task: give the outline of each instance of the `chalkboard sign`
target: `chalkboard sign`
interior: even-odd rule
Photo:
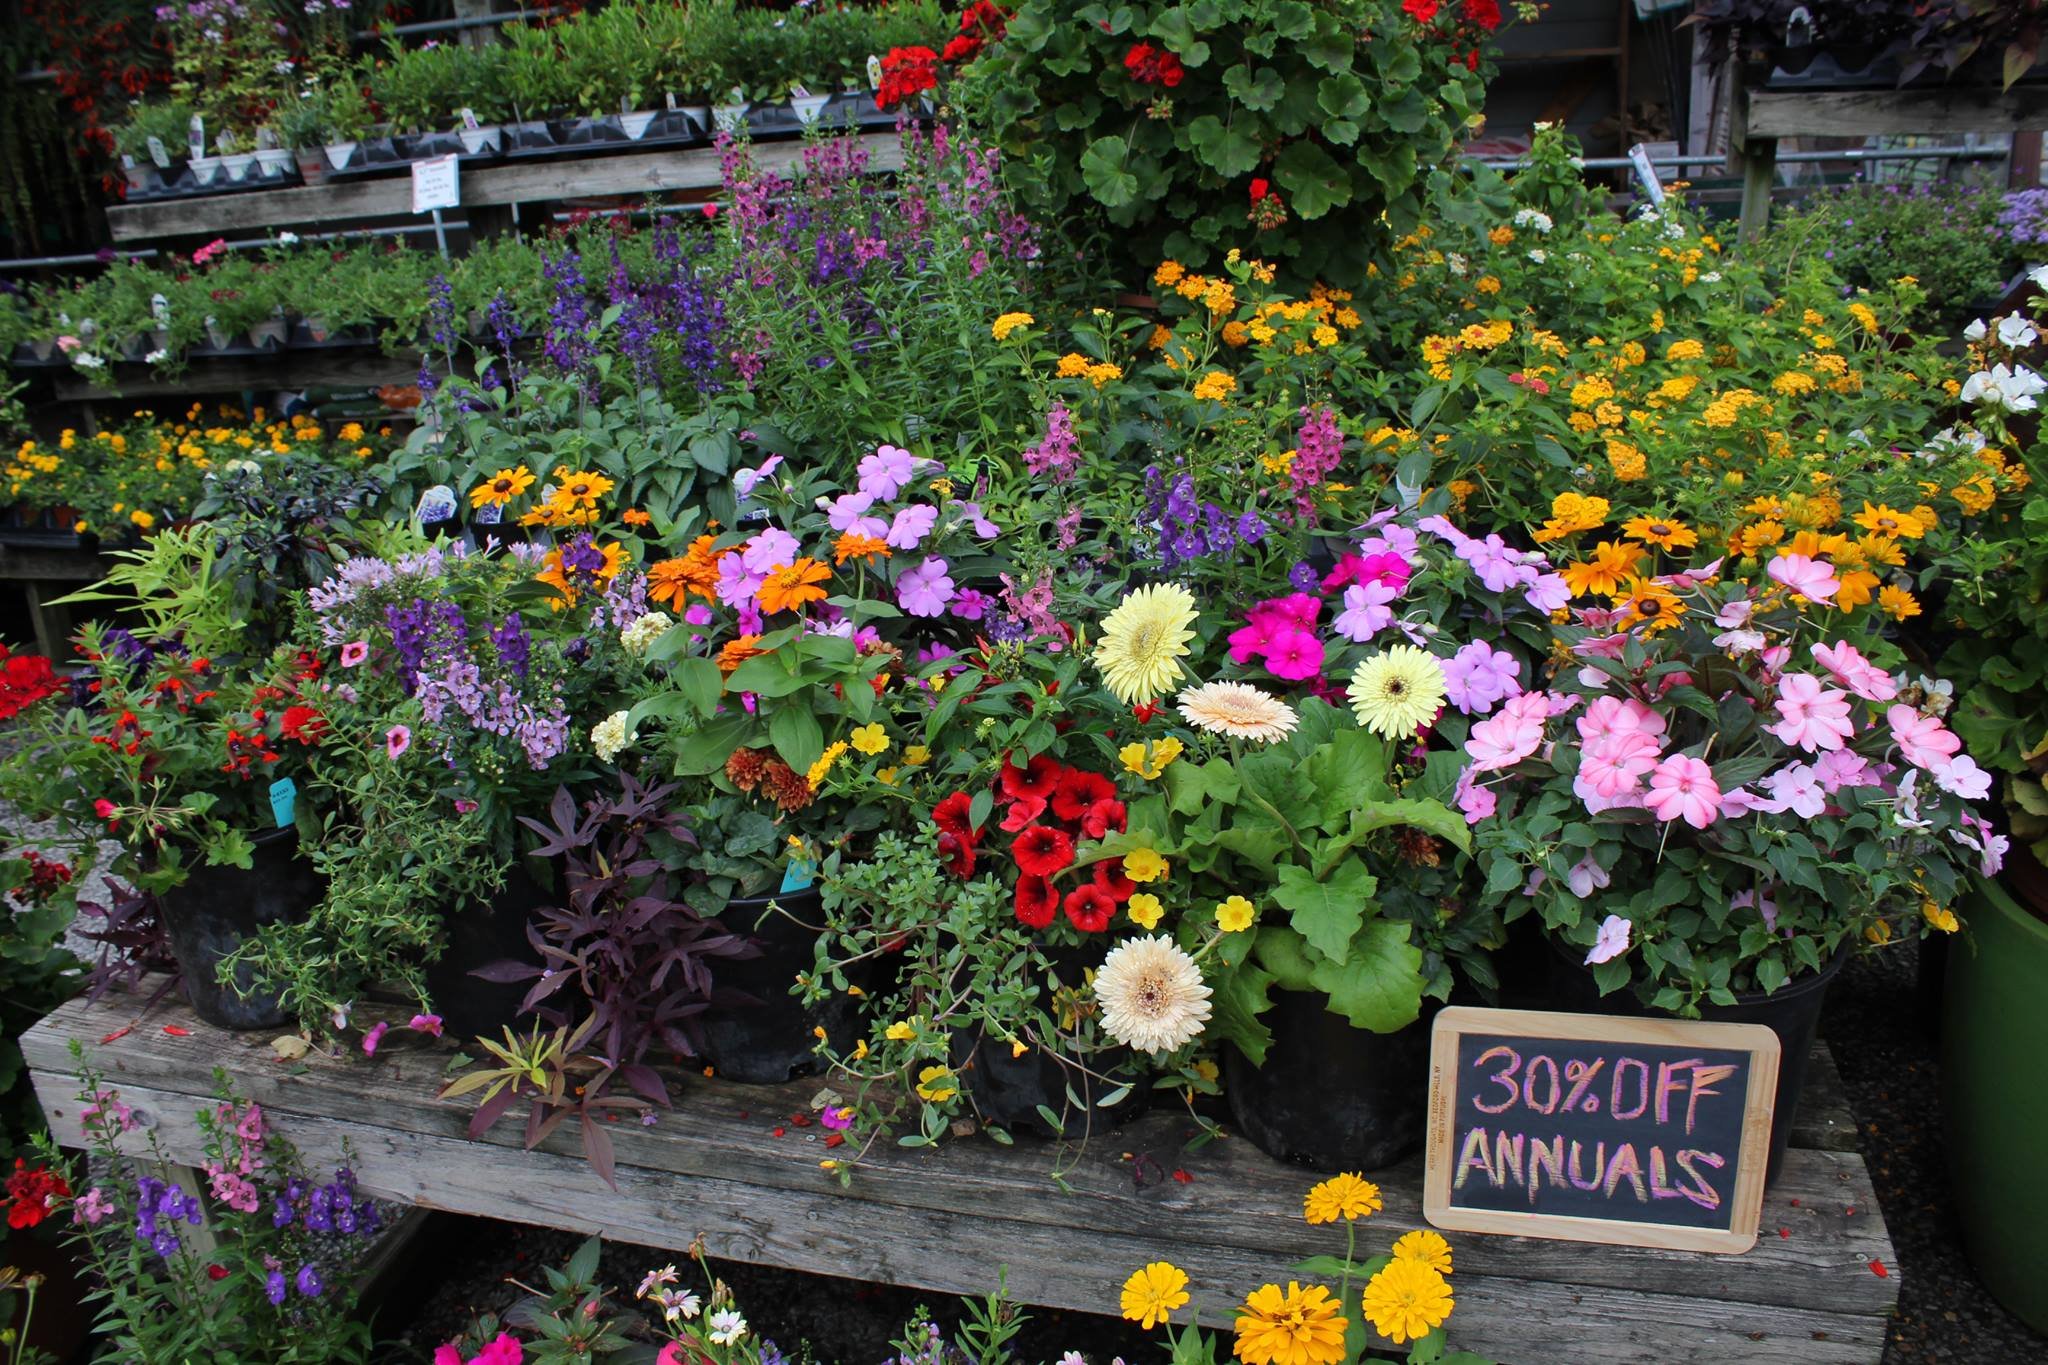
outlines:
[[[1763,1026],[1455,1007],[1439,1012],[1433,1032],[1424,1214],[1438,1228],[1738,1254],[1756,1241],[1779,1060],[1778,1036]]]

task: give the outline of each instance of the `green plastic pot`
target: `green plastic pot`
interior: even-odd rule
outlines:
[[[2041,1054],[2048,1037],[2048,925],[2024,908],[2001,885],[1981,882],[1968,907],[1969,940],[1956,943],[1949,957],[1944,1016],[1942,1087],[1951,1177],[1966,1248],[1984,1284],[2002,1304],[2034,1329],[2048,1334],[2048,1185],[2040,1176],[2048,1164],[2048,1089],[2040,1084]]]

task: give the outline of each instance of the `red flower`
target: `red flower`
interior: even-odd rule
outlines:
[[[991,0],[976,0],[962,11],[960,18],[959,32],[968,35],[979,35],[990,41],[998,40],[1005,36],[1008,14]]]
[[[1063,903],[1063,909],[1069,921],[1084,932],[1094,933],[1106,930],[1115,914],[1116,903],[1112,897],[1098,886],[1088,883],[1068,893]]]
[[[883,80],[876,96],[878,107],[887,109],[937,85],[938,54],[929,48],[919,45],[893,48],[882,59]]]
[[[942,832],[937,842],[938,851],[949,872],[958,877],[965,879],[973,874],[976,860],[976,846],[972,841],[955,834]]]
[[[1091,806],[1102,800],[1114,800],[1117,789],[1108,778],[1100,774],[1070,767],[1062,773],[1051,801],[1051,809],[1062,820],[1079,821]]]
[[[1264,178],[1256,178],[1251,181],[1249,188],[1249,195],[1251,202],[1257,203],[1265,199],[1270,192],[1270,181]]]
[[[1116,860],[1107,860],[1093,865],[1093,885],[1105,893],[1118,905],[1126,903],[1136,891],[1136,884],[1124,873]]]
[[[1014,892],[1014,910],[1019,921],[1030,928],[1043,929],[1050,925],[1059,905],[1059,894],[1045,878],[1026,875],[1019,878]]]
[[[1175,87],[1182,82],[1185,73],[1180,59],[1172,53],[1156,48],[1148,42],[1138,42],[1129,48],[1124,59],[1124,64],[1131,77],[1140,84]]]
[[[60,690],[64,683],[54,672],[48,658],[31,655],[13,655],[0,645],[0,693],[0,721],[11,718],[27,707]]]
[[[93,804],[95,816],[108,824],[109,828],[113,828],[117,823],[117,808],[114,802],[106,798],[98,798]]]
[[[1436,15],[1440,7],[1439,0],[1404,0],[1402,9],[1420,24],[1428,24]]]
[[[304,705],[294,705],[284,712],[281,721],[281,731],[283,736],[308,746],[320,744],[328,729],[328,722],[316,708]]]
[[[1075,857],[1072,839],[1068,834],[1051,826],[1033,825],[1021,832],[1013,843],[1011,852],[1021,872],[1027,875],[1043,878],[1051,876],[1071,865]]]
[[[1476,72],[1479,66],[1480,54],[1476,48],[1467,53],[1464,60],[1468,70]]]
[[[5,1192],[10,1202],[8,1226],[14,1229],[32,1228],[40,1224],[53,1212],[58,1200],[70,1198],[71,1190],[64,1178],[45,1167],[28,1168],[24,1160],[17,1158],[14,1171],[6,1181]]]
[[[940,54],[943,61],[950,63],[963,63],[968,62],[978,55],[983,45],[983,39],[962,33],[951,38]]]
[[[207,1273],[209,1280],[217,1282],[226,1279],[230,1273],[226,1267],[217,1263],[207,1265]]]
[[[971,822],[972,799],[965,791],[959,791],[950,794],[937,803],[932,812],[932,819],[943,833],[949,833],[971,842],[978,842],[980,835]]]
[[[1132,705],[1132,715],[1139,724],[1146,724],[1161,714],[1162,709],[1158,704],[1148,701]]]
[[[1047,803],[1041,798],[1032,797],[1013,800],[999,826],[1007,833],[1016,833],[1037,822],[1044,813]]]
[[[1079,820],[1080,831],[1084,837],[1096,839],[1104,838],[1111,832],[1122,832],[1126,829],[1127,813],[1124,803],[1113,798],[1096,802],[1088,807]]]
[[[1058,787],[1062,771],[1060,763],[1048,756],[1042,754],[1030,759],[1026,767],[1020,768],[1007,759],[1000,773],[1000,788],[1002,796],[1007,799],[1035,798],[1042,802],[1050,800]]]
[[[1461,7],[1461,16],[1464,21],[1490,33],[1496,31],[1502,23],[1502,13],[1496,0],[1463,0]],[[1476,65],[1477,52],[1470,55],[1470,60]]]

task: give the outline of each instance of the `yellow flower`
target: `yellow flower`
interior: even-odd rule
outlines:
[[[563,515],[594,510],[598,499],[615,487],[615,481],[603,474],[592,472],[571,472],[558,477],[548,501],[551,510]]]
[[[1036,321],[1032,314],[1025,312],[1009,312],[1001,315],[992,323],[991,330],[993,337],[999,341],[1006,341],[1015,330],[1033,325]]]
[[[1789,371],[1779,375],[1772,380],[1771,386],[1774,391],[1786,396],[1799,396],[1813,391],[1817,386],[1817,382],[1809,375],[1796,371]]]
[[[1362,1305],[1364,1314],[1378,1332],[1398,1345],[1424,1337],[1447,1321],[1455,1304],[1449,1284],[1433,1267],[1415,1259],[1395,1258],[1366,1284]]]
[[[1089,372],[1091,363],[1086,356],[1075,352],[1070,352],[1062,355],[1057,364],[1057,373],[1059,377],[1066,378],[1082,377]]]
[[[1697,545],[1697,534],[1675,518],[1655,518],[1647,516],[1637,516],[1623,525],[1624,533],[1647,544],[1652,544],[1668,549],[1686,549]]]
[[[481,508],[488,505],[502,507],[513,498],[523,494],[534,481],[534,476],[524,464],[501,469],[489,479],[480,483],[469,492],[473,508]]]
[[[1149,781],[1158,779],[1166,768],[1182,754],[1185,745],[1178,738],[1169,736],[1155,741],[1130,743],[1119,749],[1119,759],[1126,770]]]
[[[1285,1291],[1270,1283],[1251,1292],[1235,1317],[1235,1355],[1247,1365],[1335,1365],[1345,1357],[1344,1337],[1350,1321],[1341,1315],[1342,1304],[1322,1285],[1303,1287],[1291,1280]]]
[[[1177,262],[1169,259],[1162,262],[1156,269],[1153,276],[1153,282],[1159,287],[1174,287],[1186,273],[1185,268]]]
[[[1840,583],[1835,600],[1835,605],[1845,611],[1852,610],[1873,601],[1873,595],[1881,580],[1876,574],[1865,570],[1856,570],[1840,575]]]
[[[1198,399],[1221,401],[1237,389],[1237,381],[1233,376],[1223,370],[1213,370],[1195,384],[1192,395]]]
[[[1130,919],[1142,929],[1149,931],[1156,927],[1163,915],[1163,906],[1157,895],[1142,892],[1133,894],[1126,903],[1126,911]]]
[[[917,1035],[916,1027],[908,1022],[899,1020],[888,1025],[883,1032],[886,1040],[894,1042],[904,1042],[913,1040]]]
[[[884,727],[879,723],[871,723],[854,729],[850,735],[852,746],[860,753],[867,756],[877,755],[887,750],[891,744]]]
[[[151,529],[155,523],[155,517],[147,511],[139,508],[129,512],[129,521],[139,528],[145,530]]]
[[[1121,1311],[1124,1318],[1137,1322],[1145,1331],[1168,1321],[1171,1311],[1185,1306],[1191,1299],[1187,1291],[1188,1276],[1170,1263],[1161,1261],[1148,1264],[1132,1274],[1123,1285],[1121,1296]]]
[[[841,740],[828,745],[817,760],[807,769],[806,780],[813,790],[820,786],[839,759],[848,749],[848,742]]]
[[[1942,906],[1932,900],[1924,901],[1921,909],[1923,916],[1931,926],[1943,933],[1953,934],[1960,929],[1959,921],[1953,910]]]
[[[1249,900],[1241,895],[1233,895],[1218,904],[1216,913],[1218,928],[1227,933],[1241,932],[1251,927],[1256,915],[1255,907]]]
[[[1858,525],[1877,535],[1908,539],[1917,539],[1924,535],[1926,528],[1914,512],[1899,511],[1883,504],[1874,506],[1865,499],[1863,510],[1853,518]]]
[[[1644,552],[1640,546],[1626,542],[1601,541],[1596,547],[1591,560],[1564,565],[1560,572],[1574,596],[1611,595],[1616,592],[1642,559]]]
[[[1622,613],[1621,626],[1640,625],[1645,635],[1677,625],[1677,618],[1686,611],[1685,605],[1666,584],[1653,579],[1633,577],[1628,582],[1626,595],[1618,598],[1617,607]]]
[[[1613,472],[1618,480],[1625,482],[1639,481],[1647,476],[1647,459],[1640,450],[1623,442],[1610,439],[1606,444],[1606,454]]]
[[[1122,368],[1112,363],[1104,362],[1089,366],[1086,371],[1086,376],[1097,390],[1106,384],[1122,377]]]
[[[927,745],[918,744],[906,746],[903,756],[903,762],[909,766],[920,766],[928,762],[930,758],[930,751]]]
[[[1698,360],[1705,356],[1704,344],[1694,339],[1685,339],[1670,343],[1665,349],[1665,359],[1673,361]]]
[[[1169,874],[1170,866],[1167,859],[1150,847],[1141,847],[1125,855],[1122,861],[1123,874],[1135,883],[1148,883]]]
[[[935,1064],[923,1068],[919,1074],[916,1091],[920,1098],[933,1103],[942,1103],[952,1098],[958,1093],[957,1086],[952,1085],[953,1073],[950,1067],[942,1064]]]
[[[1429,1229],[1418,1229],[1406,1233],[1394,1242],[1391,1253],[1396,1260],[1409,1260],[1425,1265],[1440,1274],[1447,1275],[1453,1271],[1452,1254],[1449,1244],[1439,1233]]]
[[[1847,311],[1862,327],[1866,333],[1875,334],[1879,329],[1879,322],[1873,311],[1862,302],[1852,302],[1848,307]]]
[[[1902,621],[1920,615],[1922,609],[1916,598],[1908,590],[1892,585],[1886,585],[1877,592],[1877,605],[1896,620]]]
[[[1103,621],[1101,638],[1093,650],[1093,658],[1111,692],[1126,706],[1164,695],[1183,674],[1178,659],[1187,655],[1197,613],[1193,595],[1185,588],[1175,584],[1158,584],[1134,589]]]
[[[1435,657],[1412,645],[1400,644],[1361,661],[1353,672],[1346,693],[1361,725],[1386,739],[1406,739],[1435,717],[1446,697],[1446,679]]]
[[[1320,1182],[1310,1188],[1304,1197],[1303,1216],[1311,1226],[1331,1223],[1341,1219],[1348,1221],[1369,1216],[1380,1211],[1383,1205],[1379,1187],[1355,1173],[1343,1173]]]

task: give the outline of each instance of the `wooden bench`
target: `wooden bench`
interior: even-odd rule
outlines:
[[[1203,1320],[1223,1326],[1243,1294],[1312,1254],[1342,1250],[1342,1232],[1303,1224],[1300,1199],[1315,1175],[1274,1162],[1240,1139],[1183,1150],[1194,1128],[1185,1116],[1156,1110],[1122,1131],[1095,1135],[1058,1189],[1050,1179],[1056,1149],[1022,1140],[1008,1148],[976,1136],[927,1152],[878,1143],[846,1189],[819,1164],[849,1151],[825,1147],[826,1131],[790,1121],[811,1111],[820,1080],[753,1088],[687,1076],[678,1108],[651,1127],[615,1126],[619,1192],[610,1191],[579,1155],[571,1123],[535,1152],[523,1151],[512,1120],[480,1142],[465,1137],[470,1106],[433,1097],[454,1044],[388,1047],[373,1061],[352,1055],[278,1062],[265,1035],[224,1034],[201,1023],[180,1002],[140,1015],[137,996],[67,1004],[28,1031],[21,1044],[57,1140],[78,1142],[79,1086],[72,1039],[176,1161],[196,1163],[202,1150],[194,1112],[209,1101],[219,1066],[317,1166],[341,1161],[346,1142],[363,1187],[390,1200],[680,1250],[701,1235],[711,1256],[953,1293],[986,1293],[1004,1265],[1012,1293],[1024,1302],[1113,1315],[1127,1274],[1160,1258],[1185,1268]],[[1877,1362],[1901,1281],[1830,1055],[1820,1048],[1781,1179],[1765,1196],[1762,1239],[1751,1253],[1733,1257],[1455,1233],[1453,1344],[1514,1365],[1625,1362]],[[1365,1226],[1360,1247],[1374,1253],[1421,1221],[1419,1158],[1377,1174],[1386,1208]]]

